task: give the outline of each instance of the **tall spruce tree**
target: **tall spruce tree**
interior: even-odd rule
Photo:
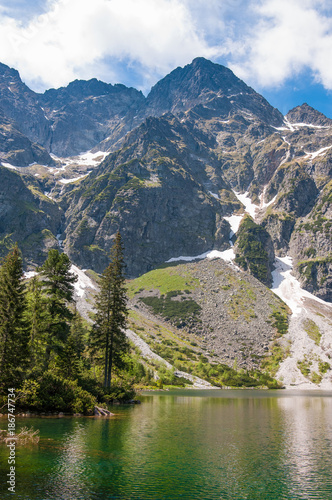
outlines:
[[[28,347],[29,339],[29,331],[24,318],[24,311],[26,306],[25,287],[23,280],[23,276],[22,261],[17,244],[3,261],[0,270],[0,383],[2,391],[6,385],[18,387],[22,380],[29,356],[29,351]]]
[[[71,321],[70,330],[65,346],[59,357],[58,365],[64,378],[74,379],[80,376],[84,372],[85,359],[83,355],[85,350],[85,345],[84,338],[87,332],[86,328],[85,328],[81,317],[75,307],[74,315]]]
[[[73,302],[74,284],[77,280],[77,276],[70,272],[71,263],[67,255],[55,249],[51,249],[48,254],[48,257],[44,263],[39,269],[42,278],[41,283],[47,297],[46,305],[49,317],[49,322],[47,326],[47,330],[46,347],[44,363],[44,370],[48,369],[52,352],[57,354],[62,351],[70,330],[70,324],[73,314],[68,307],[69,303]]]
[[[124,268],[123,245],[120,232],[117,232],[110,256],[110,263],[103,273],[100,279],[100,290],[97,296],[95,305],[96,313],[95,322],[92,329],[92,345],[103,351],[104,357],[104,384],[105,388],[110,388],[113,368],[123,366],[122,356],[128,349],[129,345],[124,331],[126,327],[127,313],[127,300],[124,273]]]
[[[50,321],[49,313],[47,307],[47,299],[42,290],[42,284],[38,277],[34,276],[29,282],[27,288],[27,302],[26,313],[25,313],[30,333],[30,343],[29,341],[31,356],[31,368],[34,370],[39,368],[43,359],[47,341],[47,334]]]

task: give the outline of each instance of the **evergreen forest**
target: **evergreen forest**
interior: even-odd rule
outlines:
[[[62,412],[90,414],[96,404],[107,404],[115,401],[129,401],[135,396],[134,385],[140,381],[145,371],[138,361],[131,357],[129,344],[125,335],[127,313],[122,241],[118,232],[112,251],[109,265],[100,277],[100,290],[96,297],[94,316],[90,324],[79,315],[74,299],[74,287],[77,277],[70,271],[71,263],[67,255],[54,249],[50,250],[46,259],[36,275],[28,280],[24,276],[22,258],[19,249],[16,244],[0,264],[0,409],[5,407],[9,388],[15,389],[18,409],[40,412]]]

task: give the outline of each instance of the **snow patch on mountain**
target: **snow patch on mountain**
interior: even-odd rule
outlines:
[[[325,154],[326,152],[332,148],[332,145],[327,147],[322,148],[319,150],[315,152],[306,152],[306,154],[305,158],[309,158],[312,160],[319,156],[321,156]]]
[[[238,200],[244,205],[246,213],[247,212],[254,220],[256,215],[256,211],[259,209],[258,205],[254,204],[249,196],[249,195],[248,191],[242,194],[238,192],[234,191],[233,191]]]
[[[14,170],[19,170],[19,168],[10,164],[6,162],[1,162],[1,165],[9,169]]]
[[[332,127],[330,126],[316,125],[309,123],[305,123],[301,122],[297,123],[291,123],[285,116],[284,119],[284,126],[280,127],[271,127],[276,130],[281,131],[288,131],[286,130],[293,132],[300,129],[301,128],[305,128],[324,129],[329,129]]]
[[[309,123],[304,123],[300,122],[298,123],[292,123],[291,126],[296,129],[304,127],[310,128],[321,129],[328,129],[332,128],[330,126],[316,125]]]
[[[60,179],[59,183],[60,182],[64,184],[67,184],[75,182],[82,179],[86,177],[90,174],[91,171],[90,170],[87,174],[79,176],[74,178],[68,179],[64,178]]]
[[[72,265],[70,269],[72,273],[76,275],[78,278],[77,282],[74,285],[75,291],[78,297],[83,297],[85,293],[87,288],[88,288],[96,290],[96,288],[91,279],[85,274],[84,270],[79,269],[76,265]]]
[[[61,162],[62,166],[61,168],[53,169],[56,173],[61,172],[59,171],[64,170],[69,166],[90,167],[96,167],[105,159],[109,152],[98,151],[98,152],[87,151],[87,152],[81,154],[76,156],[66,158],[62,158],[58,157],[53,154],[50,156],[55,160]]]
[[[235,254],[233,248],[231,248],[224,251],[212,250],[196,256],[183,256],[172,258],[166,261],[166,263],[169,263],[182,261],[189,262],[197,260],[201,260],[206,258],[211,259],[220,258],[226,261],[227,262],[231,262],[235,259]]]
[[[287,256],[282,258],[276,258],[275,265],[275,269],[272,273],[273,281],[272,291],[278,295],[290,308],[294,314],[301,314],[303,307],[303,302],[305,298],[307,298],[330,307],[332,313],[332,304],[329,303],[315,296],[302,288],[299,282],[292,274],[293,265],[291,257]]]
[[[24,274],[24,278],[26,279],[30,279],[37,275],[38,273],[35,271],[27,271],[22,274]]]
[[[332,369],[328,370],[326,374],[321,374],[322,379],[319,384],[313,382],[309,377],[305,377],[299,369],[298,362],[307,362],[311,373],[320,374],[320,363],[328,363],[331,367],[332,341],[331,321],[332,317],[332,305],[302,289],[299,282],[292,274],[293,265],[291,257],[276,258],[276,267],[272,274],[273,278],[272,290],[288,305],[292,312],[289,325],[289,331],[283,338],[283,342],[290,342],[290,354],[281,364],[276,377],[283,382],[286,388],[318,389],[316,388],[332,389]],[[321,334],[321,341],[317,344],[308,334],[306,330],[308,324],[315,324]]]
[[[223,218],[230,224],[231,230],[229,238],[231,241],[232,236],[237,233],[238,230],[242,219],[243,219],[243,215],[231,215],[233,216],[225,217]]]

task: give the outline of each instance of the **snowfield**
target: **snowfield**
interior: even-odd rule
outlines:
[[[315,152],[306,152],[306,157],[304,158],[309,158],[312,160],[319,156],[321,156],[325,154],[326,152],[332,148],[332,146],[328,146],[328,147],[321,148],[321,149]]]
[[[232,236],[237,233],[238,230],[241,222],[243,218],[243,215],[231,215],[233,216],[225,217],[224,218],[230,225],[231,226],[231,230],[229,238],[231,241]]]
[[[58,157],[53,154],[50,155],[54,160],[62,162],[64,166],[60,169],[54,169],[58,171],[65,170],[69,165],[74,165],[92,167],[97,167],[106,157],[110,153],[100,151],[93,153],[91,150],[81,154],[73,157],[63,158]]]
[[[26,271],[28,272],[24,272],[24,278],[26,279],[30,279],[37,275],[38,273],[34,271]]]
[[[249,195],[248,191],[243,194],[233,191],[238,200],[244,205],[246,213],[247,212],[254,220],[256,215],[256,211],[259,209],[258,205],[254,204],[250,198]]]

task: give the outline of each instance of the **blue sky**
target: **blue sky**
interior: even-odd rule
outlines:
[[[92,0],[0,0],[0,28],[1,32],[0,61],[19,70],[22,78],[33,90],[41,92],[48,88],[62,86],[77,78],[84,79],[95,77],[110,83],[123,83],[140,89],[146,94],[153,84],[176,67],[190,63],[198,55],[229,67],[248,84],[263,95],[283,113],[305,101],[332,119],[332,0]]]

